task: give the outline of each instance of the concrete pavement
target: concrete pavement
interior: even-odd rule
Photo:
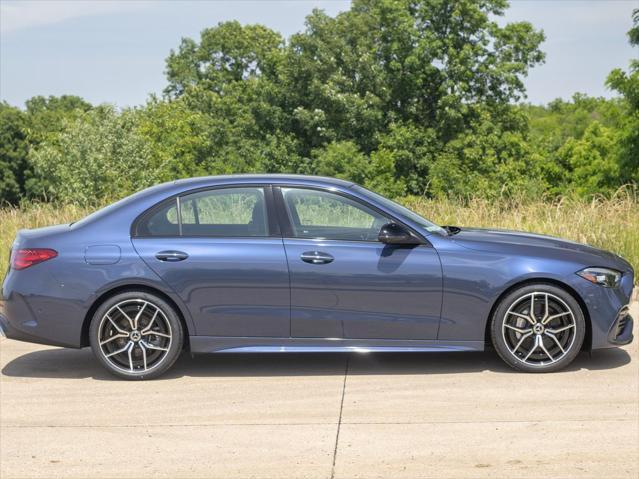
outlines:
[[[131,382],[116,380],[101,369],[88,349],[79,351],[45,347],[1,339],[0,344],[0,478],[22,477],[202,477],[237,478],[300,477],[318,478],[425,477],[637,477],[639,473],[639,358],[637,342],[628,347],[582,354],[567,371],[544,375],[512,373],[493,352],[458,354],[283,355],[224,355],[181,358],[169,375],[155,381]],[[639,306],[633,304],[633,316],[639,319]]]

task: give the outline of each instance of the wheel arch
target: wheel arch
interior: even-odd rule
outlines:
[[[590,351],[592,346],[592,327],[590,315],[585,303],[576,290],[566,283],[558,280],[544,277],[537,278],[527,278],[511,285],[503,291],[493,303],[485,323],[484,339],[486,346],[494,347],[492,340],[490,331],[495,311],[503,299],[514,290],[532,284],[546,284],[554,286],[564,290],[576,300],[580,307],[585,320],[586,330],[581,350]]]
[[[161,298],[174,308],[182,325],[184,332],[184,342],[183,346],[186,350],[190,347],[189,338],[190,329],[182,310],[174,300],[162,290],[146,284],[139,284],[129,283],[131,284],[117,285],[103,292],[93,301],[84,318],[81,331],[81,347],[89,346],[89,330],[91,321],[97,309],[108,299],[120,293],[132,291],[139,291],[153,294]]]

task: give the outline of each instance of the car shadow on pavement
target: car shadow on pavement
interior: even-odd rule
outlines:
[[[348,373],[352,375],[386,375],[479,373],[485,371],[508,374],[515,372],[503,363],[494,351],[463,353],[327,353],[249,354],[245,353],[189,356],[185,352],[171,369],[158,380],[164,380],[182,377],[242,377],[343,375],[348,357]],[[118,380],[100,366],[89,348],[80,350],[70,349],[47,349],[27,353],[10,360],[2,369],[2,374],[9,377],[74,379],[93,378],[99,380]],[[626,350],[613,348],[590,353],[581,353],[571,365],[561,372],[582,370],[606,370],[620,367],[629,363],[632,359]]]

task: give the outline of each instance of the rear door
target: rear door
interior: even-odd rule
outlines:
[[[281,214],[285,248],[289,264],[291,287],[291,336],[302,338],[308,337],[366,339],[436,339],[439,324],[442,292],[442,274],[438,253],[428,244],[415,246],[385,245],[377,240],[380,227],[394,220],[343,192],[297,187],[274,188]]]
[[[195,323],[197,335],[227,337],[249,336],[260,337],[290,337],[290,305],[288,268],[279,227],[272,213],[272,191],[270,186],[254,186],[248,185],[200,190],[171,199],[146,213],[135,225],[133,243],[140,256],[181,298],[189,310]]]

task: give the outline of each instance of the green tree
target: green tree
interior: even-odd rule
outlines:
[[[0,205],[7,203],[17,203],[24,194],[24,176],[27,166],[28,143],[26,138],[27,120],[25,113],[18,109],[10,106],[5,102],[0,102]]]
[[[611,100],[575,94],[570,101],[556,100],[546,106],[516,105],[525,95],[523,80],[529,69],[543,61],[543,35],[526,22],[506,24],[497,21],[509,4],[504,0],[354,0],[349,10],[332,17],[316,9],[307,19],[305,28],[285,42],[279,34],[263,26],[226,22],[203,30],[198,40],[186,39],[167,57],[167,85],[164,99],[152,98],[145,106],[120,111],[108,106],[94,107],[77,96],[35,97],[27,101],[25,111],[0,103],[0,200],[15,203],[30,197],[88,202],[121,196],[159,181],[198,175],[253,172],[294,172],[328,175],[353,180],[387,195],[476,196],[561,194],[569,192],[584,196],[612,191],[625,182],[639,182],[639,60],[633,60],[628,71],[615,69],[606,84],[622,96]],[[628,34],[632,46],[639,46],[639,12],[633,12],[634,25]]]
[[[195,86],[178,99],[206,118],[206,130],[203,134],[208,146],[203,164],[207,174],[259,172],[308,172],[308,162],[304,162],[298,154],[299,145],[295,137],[279,127],[283,116],[282,111],[266,99],[267,94],[264,90],[269,88],[268,83],[261,82],[238,82],[227,85],[224,95]]]
[[[211,164],[207,171],[216,171],[220,165],[233,172],[254,171],[333,172],[356,180],[366,171],[364,181],[374,182],[371,171],[384,175],[389,192],[424,193],[430,183],[430,164],[464,138],[468,142],[480,124],[494,123],[500,133],[523,134],[526,124],[515,120],[508,104],[524,95],[523,79],[529,68],[544,60],[539,46],[544,36],[525,21],[501,26],[493,19],[505,13],[506,0],[456,0],[355,0],[350,10],[333,18],[316,9],[307,19],[306,29],[284,43],[279,35],[264,27],[228,22],[203,31],[198,42],[186,38],[167,60],[168,97],[178,99],[209,118],[206,142],[210,145],[209,154],[223,161],[222,165]],[[495,185],[508,156],[501,154],[480,168],[492,179],[486,184]],[[505,135],[506,144],[499,146],[497,135],[491,146],[501,152],[511,149],[512,141]],[[478,160],[462,161],[459,168],[463,171]],[[512,165],[518,168],[527,168],[527,159]],[[358,166],[362,159],[370,164],[364,169]],[[491,163],[500,167],[491,171]],[[284,154],[290,159],[282,164]]]
[[[417,194],[425,194],[429,192],[433,162],[436,156],[440,153],[443,146],[435,129],[422,127],[412,122],[392,123],[386,132],[378,136],[378,149],[371,154],[372,170],[368,180],[370,184],[377,184],[377,189],[382,189],[388,194],[394,193],[394,196],[402,196],[408,193]],[[375,181],[375,177],[381,174],[385,176],[384,187]]]
[[[313,165],[315,169],[313,172],[319,175],[335,177],[350,180],[362,184],[364,183],[367,177],[368,159],[360,152],[358,147],[354,142],[348,141],[330,143],[325,147],[314,151],[313,156],[314,160]]]
[[[639,59],[633,59],[628,72],[618,69],[613,70],[607,78],[607,85],[621,94],[627,104],[628,112],[620,128],[619,148],[617,160],[620,171],[620,179],[625,182],[639,182]],[[634,26],[628,33],[631,45],[639,48],[639,8],[633,11]]]
[[[522,80],[529,68],[544,60],[539,47],[544,35],[525,22],[499,26],[492,18],[503,14],[508,2],[500,0],[476,1],[412,0],[355,0],[350,10],[332,18],[317,10],[307,17],[307,30],[291,38],[281,77],[288,92],[286,99],[294,107],[297,131],[309,148],[335,140],[355,140],[366,154],[376,148],[378,135],[394,122],[411,123],[435,130],[439,138],[445,142],[466,130],[477,114],[473,104],[502,105],[520,98],[524,91]]]
[[[216,27],[202,30],[199,44],[190,38],[183,39],[177,52],[172,50],[166,62],[167,66],[166,72],[169,83],[165,91],[172,96],[178,96],[184,93],[192,86],[200,86],[213,91],[222,92],[228,83],[247,81],[256,77],[265,72],[272,72],[276,69],[278,54],[283,44],[283,40],[279,34],[261,25],[251,25],[243,26],[237,21],[222,22]]]
[[[493,197],[508,195],[520,197],[536,195],[544,190],[545,184],[530,149],[525,132],[525,118],[517,110],[504,105],[501,122],[495,122],[493,113],[486,111],[475,120],[468,131],[459,135],[445,145],[442,152],[436,155],[430,173],[431,182],[430,189],[437,196],[453,196],[470,197],[474,196]]]
[[[546,185],[546,191],[554,196],[571,192],[577,192],[583,195],[607,192],[619,186],[622,182],[619,177],[614,179],[609,177],[610,172],[620,170],[615,165],[619,129],[627,116],[627,105],[620,99],[593,98],[583,94],[575,94],[570,101],[558,99],[551,102],[546,106],[523,105],[518,108],[528,117],[529,130],[528,145],[532,152],[532,160]],[[595,158],[606,178],[599,177],[586,185],[583,183],[584,159]],[[610,144],[602,150],[600,143],[594,138],[603,134]],[[571,160],[578,149],[581,161]],[[578,164],[581,173],[574,172]],[[595,185],[600,185],[603,190],[596,190]],[[589,152],[591,147],[596,149]]]
[[[126,110],[119,114],[111,106],[102,106],[84,113],[76,119],[66,121],[64,127],[53,142],[44,142],[30,152],[30,159],[34,165],[37,174],[50,179],[46,192],[47,198],[70,202],[90,204],[107,199],[116,199],[151,185],[161,180],[162,173],[153,162],[152,153],[145,140],[137,130],[139,118],[136,110]]]
[[[211,147],[208,132],[208,118],[199,112],[190,108],[181,100],[167,102],[152,98],[145,107],[138,110],[135,116],[135,124],[131,133],[138,135],[148,150],[150,160],[157,171],[157,179],[164,181],[191,176],[208,175],[207,164]]]
[[[92,105],[84,100],[80,97],[72,95],[63,95],[59,97],[51,96],[47,97],[39,96],[32,97],[25,102],[26,112],[29,117],[29,126],[31,141],[40,141],[46,139],[48,134],[54,134],[61,130],[66,120],[78,117],[83,113],[93,109]]]
[[[571,171],[570,183],[566,185],[566,189],[575,191],[578,195],[585,196],[614,191],[619,185],[619,165],[614,160],[614,154],[616,146],[617,136],[614,130],[605,127],[595,121],[588,126],[583,136],[579,139],[571,138],[561,147],[557,153],[562,164],[568,165]]]
[[[0,104],[0,203],[7,202],[14,204],[27,197],[42,197],[46,189],[45,184],[49,179],[35,175],[28,154],[29,150],[44,142],[54,142],[59,132],[64,128],[65,122],[89,110],[93,106],[76,96],[65,95],[60,97],[48,97],[36,96],[26,101],[26,112],[11,106],[4,102]]]
[[[80,118],[86,112],[92,109],[92,105],[80,97],[72,95],[63,95],[59,97],[51,96],[47,97],[41,96],[35,96],[25,102],[27,118],[27,139],[30,151],[42,143],[53,144],[66,125]],[[47,191],[52,191],[53,186],[51,178],[37,174],[32,164],[29,160],[24,176],[24,186],[23,197],[47,199]]]

